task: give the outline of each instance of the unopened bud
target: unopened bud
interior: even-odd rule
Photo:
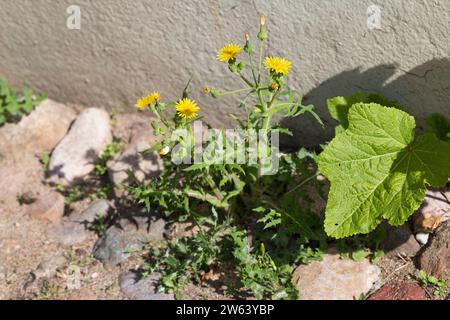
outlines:
[[[205,94],[211,93],[210,92],[210,91],[209,87],[206,86],[202,88],[202,92]]]
[[[245,40],[244,51],[251,55],[253,52],[253,47],[251,43],[250,42],[250,37],[248,32],[246,32],[245,35]]]
[[[265,16],[262,15],[260,18],[260,30],[258,34],[258,39],[261,41],[263,41],[267,39],[267,35],[265,27]]]
[[[266,25],[265,24],[266,17],[263,15],[261,15],[260,18],[260,25],[262,26]]]

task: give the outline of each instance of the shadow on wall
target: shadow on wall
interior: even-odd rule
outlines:
[[[405,107],[408,112],[416,117],[417,126],[419,130],[424,128],[426,118],[430,113],[439,112],[448,118],[450,114],[450,59],[434,59],[410,70],[403,70],[393,64],[383,64],[362,72],[359,68],[343,72],[327,80],[304,96],[304,105],[313,104],[324,122],[325,130],[318,124],[313,122],[312,118],[308,119],[304,116],[294,119],[285,119],[281,121],[282,126],[290,128],[294,136],[283,136],[281,140],[281,148],[289,150],[296,149],[300,147],[313,147],[330,140],[333,136],[336,123],[329,115],[326,106],[326,100],[336,96],[347,96],[359,91],[378,93],[398,102]],[[397,72],[402,74],[394,80],[388,81]]]

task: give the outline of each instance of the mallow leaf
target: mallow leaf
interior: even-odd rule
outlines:
[[[327,106],[330,114],[332,118],[340,122],[340,125],[336,129],[336,134],[341,132],[348,127],[348,114],[349,110],[354,104],[359,103],[376,103],[384,106],[396,108],[402,110],[404,109],[397,102],[389,100],[383,96],[377,93],[372,93],[358,92],[348,97],[338,96],[327,100]]]
[[[433,132],[439,139],[447,141],[450,141],[450,121],[448,120],[442,115],[438,113],[432,113],[427,119],[428,131]]]
[[[358,233],[370,233],[384,218],[392,225],[402,225],[421,204],[425,196],[425,183],[437,188],[446,184],[450,171],[450,145],[440,140],[433,133],[426,133],[415,139],[415,121],[413,117],[400,110],[372,103],[368,104],[358,103],[350,107],[348,115],[348,128],[336,136],[319,156],[319,170],[332,182],[326,210],[325,230],[328,235],[337,238],[342,238]]]

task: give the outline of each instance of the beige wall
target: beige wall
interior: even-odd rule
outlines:
[[[324,102],[326,98],[340,94],[348,94],[357,90],[379,91],[405,104],[411,112],[421,119],[434,110],[449,115],[450,101],[450,0],[395,0],[391,1],[371,0],[243,0],[200,1],[148,0],[0,0],[0,73],[15,85],[28,84],[37,90],[48,92],[51,97],[59,101],[80,103],[87,106],[131,107],[137,97],[150,90],[159,89],[167,98],[176,98],[191,73],[194,77],[193,94],[197,99],[202,85],[231,87],[225,65],[215,61],[216,50],[229,41],[241,41],[243,31],[257,32],[258,14],[266,14],[271,38],[269,44],[270,54],[281,54],[293,60],[294,67],[290,85],[306,94],[325,116]],[[208,106],[205,111],[214,125],[220,124],[232,108],[233,100],[205,100],[201,103]],[[66,26],[66,8],[72,4],[80,5],[82,13],[81,30],[69,30]],[[382,30],[368,30],[366,9],[370,4],[378,4],[382,11]],[[317,138],[323,136],[323,132],[308,120],[300,125],[295,124],[299,132]]]

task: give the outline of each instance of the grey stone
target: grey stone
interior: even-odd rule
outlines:
[[[101,261],[106,265],[116,265],[128,258],[131,252],[140,250],[150,241],[160,241],[164,239],[164,235],[166,231],[166,222],[162,219],[157,219],[154,217],[135,217],[137,218],[125,219],[121,219],[119,223],[109,228],[103,236],[96,243],[93,250],[94,257]]]
[[[160,274],[154,273],[148,277],[144,278],[141,278],[138,273],[132,272],[125,272],[120,275],[119,279],[119,283],[121,291],[130,299],[135,300],[174,300],[174,294],[155,293],[156,289],[157,283],[160,278]]]
[[[105,110],[94,108],[88,108],[81,113],[76,120],[68,133],[58,145],[52,153],[49,166],[49,181],[55,183],[65,183],[71,185],[80,180],[91,172],[95,168],[95,164],[98,160],[101,153],[104,149],[112,140],[109,115]]]
[[[399,227],[394,227],[384,222],[383,226],[386,231],[386,238],[381,242],[381,247],[386,253],[391,254],[395,254],[399,253],[408,255],[413,256],[420,250],[420,246],[418,242],[417,242],[408,225],[406,224]]]
[[[299,300],[349,300],[356,299],[362,294],[368,293],[374,286],[378,285],[380,278],[381,272],[379,267],[371,264],[367,259],[361,262],[356,262],[349,259],[341,259],[336,250],[331,250],[325,254],[322,261],[314,261],[307,265],[301,265],[294,271],[293,278],[293,282],[299,290]]]
[[[107,200],[101,199],[94,202],[85,210],[79,214],[72,215],[60,225],[56,227],[53,234],[56,241],[64,245],[68,246],[82,243],[95,233],[89,229],[89,225],[95,221],[98,218],[107,216],[110,206]]]

